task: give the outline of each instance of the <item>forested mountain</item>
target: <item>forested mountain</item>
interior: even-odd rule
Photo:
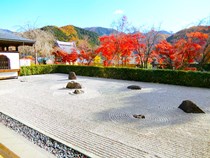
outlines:
[[[161,42],[161,40],[166,40],[168,37],[172,35],[173,34],[169,32],[164,30],[160,30],[162,31],[158,31],[160,37],[159,37]]]
[[[112,33],[117,33],[117,31],[116,30],[111,28],[97,27],[88,27],[83,29],[90,31],[91,31],[96,33],[100,36],[114,34]]]
[[[69,25],[61,27],[53,26],[46,26],[41,28],[41,30],[47,31],[52,33],[55,37],[57,40],[69,42],[67,41],[74,41],[79,42],[79,40],[88,40],[88,43],[94,46],[99,44],[98,38],[99,36],[94,32],[89,31],[78,27],[76,27],[72,25]]]
[[[82,41],[86,41],[92,46],[100,45],[99,44],[99,36],[104,35],[108,35],[112,33],[116,33],[117,31],[113,29],[106,28],[100,27],[92,27],[83,29],[72,25],[68,25],[60,27],[54,26],[46,26],[41,28],[41,30],[52,33],[55,37],[56,40],[64,41],[68,42],[69,41],[76,41],[77,43],[81,43]],[[178,40],[176,39],[186,38],[186,34],[191,32],[195,32],[197,31],[209,34],[210,36],[210,26],[195,26],[185,29],[181,30],[176,33],[171,35],[171,33],[163,30],[159,31],[160,39],[161,40],[165,40],[166,38],[168,42],[172,42]]]
[[[167,40],[169,42],[173,42],[177,40],[182,38],[186,38],[187,37],[187,33],[195,32],[199,32],[206,33],[210,35],[210,26],[194,26],[192,27],[178,31],[178,32],[168,37]]]
[[[88,40],[88,43],[93,46],[95,45],[99,45],[99,42],[98,37],[101,36],[105,35],[109,35],[113,33],[117,33],[117,31],[113,29],[109,28],[100,27],[96,27],[82,28],[71,25],[67,25],[65,26],[60,27],[54,26],[46,26],[41,28],[41,30],[47,31],[52,33],[55,37],[57,40],[64,41],[74,41],[78,42],[81,40]],[[166,31],[159,31],[161,36],[162,36],[162,40],[167,38],[172,34]]]
[[[48,32],[49,32],[53,34],[57,40],[63,41],[67,41],[65,42],[69,41],[69,37],[66,35],[67,34],[63,32],[59,27],[55,26],[46,26],[40,29]]]
[[[76,32],[77,30],[78,38],[81,39],[85,39],[83,38],[88,37],[88,40],[91,45],[98,45],[99,43],[98,37],[99,37],[97,33],[90,31],[77,27],[75,27]]]

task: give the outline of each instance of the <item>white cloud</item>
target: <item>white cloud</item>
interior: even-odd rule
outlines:
[[[125,12],[123,10],[117,9],[119,10],[115,10],[114,13],[115,14],[123,14]]]

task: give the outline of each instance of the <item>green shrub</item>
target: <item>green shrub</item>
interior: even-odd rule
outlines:
[[[203,66],[203,68],[205,71],[210,71],[210,63],[206,64]]]
[[[20,75],[22,76],[33,75],[43,74],[56,73],[57,67],[57,65],[38,65],[36,66],[25,66],[21,67],[20,71]]]
[[[68,74],[70,71],[74,71],[77,75],[84,76],[96,77],[109,78],[125,80],[129,80],[147,82],[161,83],[177,85],[188,86],[199,87],[203,87],[210,88],[210,73],[208,72],[202,72],[186,71],[164,70],[159,69],[155,70],[150,69],[128,68],[103,67],[89,66],[83,66],[61,65],[43,65],[45,66],[40,66],[22,67],[21,70],[21,75],[47,74],[48,73],[64,73]]]
[[[202,65],[202,66],[201,68],[199,64],[190,64],[190,67],[194,67],[198,69],[198,70],[205,71],[210,71],[210,63],[209,63]]]

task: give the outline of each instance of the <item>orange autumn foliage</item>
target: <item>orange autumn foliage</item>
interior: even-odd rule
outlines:
[[[174,68],[178,69],[179,68],[184,68],[189,66],[189,64],[196,62],[197,62],[202,59],[202,50],[205,44],[208,37],[208,35],[203,33],[197,32],[194,32],[187,34],[188,39],[181,39],[176,42],[173,44],[168,43],[167,41],[163,41],[158,44],[155,46],[155,50],[153,52],[153,56],[157,58],[160,64],[165,64],[170,68],[174,67]]]

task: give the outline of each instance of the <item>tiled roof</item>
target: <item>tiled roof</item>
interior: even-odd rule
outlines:
[[[36,41],[32,40],[25,38],[19,36],[14,34],[14,33],[11,32],[6,30],[0,29],[0,42],[3,41],[8,41],[19,42],[27,44],[34,44],[35,42]]]
[[[70,42],[56,41],[55,44],[57,46],[63,50],[64,51],[68,53],[71,53],[73,49],[76,49],[76,45],[75,42]]]

